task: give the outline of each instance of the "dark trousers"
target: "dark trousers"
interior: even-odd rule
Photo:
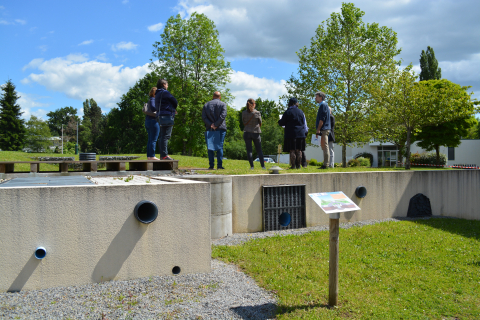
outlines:
[[[264,156],[262,150],[260,133],[258,133],[244,132],[243,137],[246,144],[247,156],[251,167],[254,167],[253,161],[252,150],[252,140],[254,144],[257,154],[261,164],[261,167],[264,167]]]
[[[145,122],[145,126],[147,130],[148,135],[147,150],[147,157],[155,157],[155,148],[157,141],[159,135],[160,129],[159,125],[156,119],[152,117],[146,116]]]
[[[160,156],[165,158],[168,154],[167,145],[168,147],[168,142],[171,136],[173,126],[160,126],[160,131],[159,146]]]

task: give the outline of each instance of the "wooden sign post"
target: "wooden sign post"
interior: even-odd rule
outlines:
[[[355,211],[361,209],[341,191],[336,192],[313,193],[309,195],[325,213],[329,214],[329,306],[336,306],[338,302],[339,263],[339,224],[340,212]]]
[[[339,254],[339,213],[330,214],[329,225],[329,306],[336,306],[338,303],[338,294]]]

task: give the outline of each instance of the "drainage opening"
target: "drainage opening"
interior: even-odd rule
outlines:
[[[305,185],[280,185],[278,186],[263,186],[263,230],[268,231],[303,228],[306,226],[305,219]]]
[[[41,259],[45,258],[46,254],[46,249],[42,247],[38,247],[35,251],[35,258],[40,259]]]
[[[284,227],[286,227],[290,224],[291,220],[291,215],[289,213],[285,212],[283,212],[279,217],[279,224]]]
[[[182,269],[178,266],[174,266],[176,267],[173,267],[172,272],[174,275],[180,274],[181,270]]]
[[[365,197],[367,193],[367,189],[363,186],[358,186],[355,191],[356,196],[359,198],[363,198]]]
[[[157,218],[158,214],[158,210],[157,206],[153,202],[145,200],[143,200],[138,203],[135,207],[135,216],[137,220],[143,223],[148,224],[152,222]]]

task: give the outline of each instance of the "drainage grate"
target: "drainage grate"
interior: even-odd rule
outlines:
[[[282,185],[280,186],[263,186],[263,219],[264,231],[281,230],[303,228],[306,226],[305,201],[305,185]]]

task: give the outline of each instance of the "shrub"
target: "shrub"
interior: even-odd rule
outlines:
[[[357,167],[361,165],[359,160],[355,159],[350,159],[352,160],[349,160],[347,164],[349,168],[350,167]]]
[[[361,157],[368,159],[370,164],[368,165],[371,166],[372,166],[374,157],[373,156],[371,153],[365,152],[361,152],[354,156],[354,159],[357,159]]]
[[[436,154],[435,152],[423,153],[419,154],[418,152],[414,154],[411,154],[410,158],[410,162],[413,167],[417,164],[437,164],[436,161]],[[445,154],[440,154],[440,165],[445,165],[447,162],[447,158]]]
[[[318,163],[316,159],[311,159],[308,163],[308,165],[313,166],[318,166]]]
[[[371,165],[370,160],[368,158],[360,157],[359,158],[355,159],[359,161],[361,166],[364,167],[370,167]]]

